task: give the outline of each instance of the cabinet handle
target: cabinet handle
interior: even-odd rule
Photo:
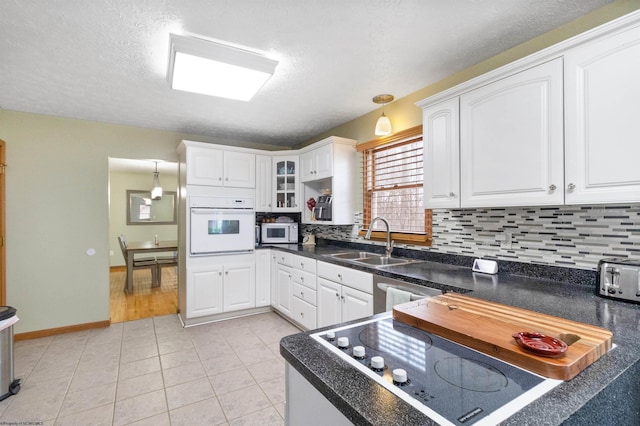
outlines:
[[[225,271],[225,275],[228,275],[228,271]]]
[[[304,263],[300,263],[301,268],[304,269]]]
[[[338,278],[342,281],[342,275],[340,274],[338,274]]]
[[[304,313],[302,312],[300,313],[301,317],[304,317]]]
[[[454,197],[455,195],[455,193],[454,192],[450,192],[449,195],[450,197]]]
[[[343,296],[341,296],[342,301],[345,302],[346,302],[345,299],[345,297]]]
[[[304,298],[304,292],[301,291],[300,294],[301,294],[301,298]]]
[[[225,182],[226,181],[230,180],[227,178],[229,177],[225,178]]]
[[[555,186],[557,185],[552,184],[549,186],[549,190],[551,191],[555,191],[557,187]]]
[[[219,272],[219,276],[222,276],[222,272]]]
[[[336,293],[336,297],[340,298],[340,294],[338,293]]]
[[[303,283],[304,281],[304,277],[300,277],[301,282]]]
[[[568,191],[569,189],[570,191],[575,189],[576,187],[576,185],[572,183],[569,183],[568,187]]]

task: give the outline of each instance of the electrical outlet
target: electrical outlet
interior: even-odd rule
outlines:
[[[110,256],[113,256],[114,255],[114,251],[112,250],[110,250],[109,253]]]

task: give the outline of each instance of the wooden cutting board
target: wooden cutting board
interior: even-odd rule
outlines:
[[[610,350],[612,346],[612,333],[606,329],[510,306],[486,301],[455,293],[447,293],[430,298],[398,305],[393,308],[394,319],[456,342],[546,377],[564,380],[570,380]],[[520,331],[539,332],[564,341],[568,346],[567,351],[560,358],[551,358],[535,354],[520,347],[511,335]]]

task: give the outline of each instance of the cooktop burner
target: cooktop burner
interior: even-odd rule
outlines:
[[[313,338],[389,390],[440,424],[451,425],[486,425],[498,423],[562,382],[545,378],[435,335],[394,320],[390,314],[384,317],[313,334]]]

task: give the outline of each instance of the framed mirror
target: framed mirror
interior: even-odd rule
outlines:
[[[127,225],[166,225],[177,224],[177,195],[175,191],[164,191],[161,200],[152,200],[150,191],[140,190],[127,190]]]

